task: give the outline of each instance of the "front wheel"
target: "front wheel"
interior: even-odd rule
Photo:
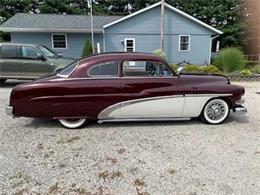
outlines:
[[[225,121],[228,116],[230,112],[230,110],[229,106],[227,102],[221,99],[212,99],[214,100],[210,100],[205,106],[200,116],[200,118],[202,121],[202,122],[210,124],[220,124]]]
[[[78,128],[84,124],[87,120],[85,119],[59,119],[59,122],[65,127],[70,129],[74,129]]]

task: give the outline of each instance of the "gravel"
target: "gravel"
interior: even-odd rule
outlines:
[[[55,121],[24,118],[13,119],[5,114],[5,106],[8,102],[10,92],[17,82],[9,82],[2,85],[0,91],[0,194],[11,194],[15,193],[26,194],[30,193],[53,194],[137,194],[141,195],[150,194],[181,194],[185,195],[206,194],[226,194],[247,195],[259,194],[260,188],[260,95],[255,93],[260,91],[260,82],[249,82],[237,83],[246,87],[245,104],[249,111],[247,115],[236,115],[232,114],[224,124],[215,126],[206,125],[196,120],[181,122],[154,122],[90,124],[78,130],[69,130],[62,128],[60,124]]]

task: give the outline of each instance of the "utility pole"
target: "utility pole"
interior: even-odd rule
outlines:
[[[92,53],[95,54],[95,50],[94,47],[95,49],[94,36],[93,21],[93,6],[92,8],[93,5],[92,0],[89,1],[90,8],[91,22],[91,35],[92,49]]]
[[[160,48],[163,52],[164,50],[164,16],[165,4],[165,0],[161,0],[161,23],[160,28],[161,32],[160,41]]]

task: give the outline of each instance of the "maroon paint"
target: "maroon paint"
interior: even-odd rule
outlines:
[[[161,96],[195,94],[233,94],[227,98],[233,110],[235,107],[235,103],[244,93],[244,88],[240,86],[228,84],[228,80],[224,77],[219,75],[214,76],[204,75],[182,75],[178,76],[173,72],[175,76],[168,78],[160,77],[140,78],[122,77],[122,64],[124,60],[144,60],[155,61],[168,64],[159,57],[151,54],[133,53],[113,53],[111,54],[103,54],[87,58],[80,61],[78,66],[69,78],[62,78],[55,76],[42,79],[26,84],[19,85],[14,88],[11,94],[10,100],[10,104],[14,109],[14,116],[19,116],[45,118],[82,118],[97,119],[97,115],[106,108],[114,104],[124,101],[142,98]],[[90,78],[87,74],[87,70],[97,63],[115,61],[120,64],[120,75],[116,78]]]

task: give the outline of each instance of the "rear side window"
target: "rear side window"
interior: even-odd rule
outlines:
[[[88,71],[88,75],[92,77],[105,76],[117,76],[118,74],[118,66],[117,62],[105,62],[107,63],[98,64],[93,67]]]
[[[1,47],[0,54],[1,58],[17,58],[18,54],[18,46],[12,45],[4,45]]]

